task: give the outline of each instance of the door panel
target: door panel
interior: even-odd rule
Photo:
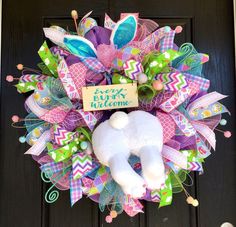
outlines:
[[[20,63],[34,68],[39,61],[37,51],[44,39],[42,31],[42,26],[58,25],[73,30],[73,22],[70,18],[71,9],[77,9],[81,17],[90,10],[94,9],[94,17],[102,26],[105,11],[114,19],[118,19],[121,12],[140,12],[140,17],[154,19],[160,26],[169,25],[173,27],[181,25],[184,31],[176,36],[176,43],[193,42],[197,50],[210,54],[210,62],[204,65],[204,75],[211,80],[211,89],[230,95],[223,103],[229,108],[232,114],[231,118],[225,117],[228,121],[227,130],[231,130],[235,135],[235,96],[233,18],[233,2],[229,0],[225,1],[217,0],[185,0],[177,1],[173,0],[167,1],[151,0],[143,1],[139,0],[99,1],[94,0],[86,1],[39,0],[29,1],[3,0],[2,58],[1,109],[1,138],[0,171],[1,184],[0,193],[0,226],[8,227],[71,227],[108,226],[105,220],[106,213],[100,213],[97,204],[85,198],[80,201],[70,208],[69,191],[60,192],[60,196],[57,202],[49,205],[43,200],[48,185],[44,185],[40,178],[40,172],[36,163],[28,156],[24,156],[27,146],[18,142],[17,138],[25,134],[24,130],[15,130],[10,125],[10,119],[12,115],[17,114],[22,117],[26,114],[23,105],[25,97],[17,94],[16,90],[5,81],[5,74],[15,74],[19,76],[19,72],[13,66]],[[205,164],[205,172],[203,176],[191,175],[194,181],[194,186],[187,188],[192,195],[196,196],[200,202],[200,206],[196,209],[186,204],[184,193],[176,194],[172,206],[158,209],[158,204],[145,202],[145,213],[131,218],[124,214],[115,219],[109,226],[152,227],[216,227],[226,221],[236,224],[236,218],[234,214],[236,201],[235,194],[236,179],[234,175],[236,159],[235,155],[236,143],[234,139],[225,140],[222,134],[217,134],[218,142],[216,152],[208,158]]]

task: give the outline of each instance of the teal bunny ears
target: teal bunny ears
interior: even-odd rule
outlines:
[[[97,55],[96,49],[95,48],[92,42],[81,36],[73,35],[66,35],[64,38],[64,43],[65,45],[71,53],[77,56],[82,57],[96,57]]]
[[[121,48],[130,42],[135,38],[137,30],[137,21],[134,15],[128,15],[118,22],[117,23],[112,32],[110,39],[111,43],[119,49]]]
[[[136,35],[138,25],[137,24],[137,19],[132,15],[128,15],[128,16],[117,22],[117,23],[112,31],[110,38],[110,43],[112,44],[118,49],[122,48],[134,39]],[[64,38],[64,44],[71,53],[77,56],[82,57],[96,57],[97,53],[95,48],[92,42],[81,36],[73,35],[65,35]]]

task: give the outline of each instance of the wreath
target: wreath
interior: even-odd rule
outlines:
[[[226,120],[221,118],[221,114],[228,112],[225,106],[217,101],[227,97],[217,92],[207,92],[211,82],[202,75],[202,65],[209,60],[208,54],[198,53],[191,43],[185,43],[179,47],[174,42],[174,36],[182,31],[182,27],[178,26],[174,29],[168,26],[160,27],[152,20],[139,18],[139,13],[132,14],[122,13],[119,22],[114,22],[106,13],[104,27],[98,26],[96,20],[90,17],[91,12],[84,16],[78,24],[78,12],[73,10],[71,14],[75,24],[75,32],[65,30],[57,25],[42,29],[48,41],[43,43],[38,52],[42,62],[37,65],[39,70],[30,69],[20,64],[16,66],[22,73],[19,79],[9,75],[5,78],[9,82],[17,80],[16,88],[19,93],[29,93],[25,102],[25,107],[28,114],[24,119],[14,115],[12,119],[14,128],[26,128],[26,134],[19,138],[20,143],[28,143],[31,147],[24,153],[30,155],[40,166],[42,180],[51,184],[45,195],[45,200],[49,203],[55,202],[59,196],[59,190],[69,190],[71,206],[81,199],[83,195],[98,203],[101,211],[108,209],[110,213],[106,217],[106,222],[110,223],[116,216],[124,211],[131,217],[142,211],[143,206],[140,200],[144,200],[159,203],[159,207],[170,205],[174,194],[183,191],[186,195],[186,202],[196,207],[199,202],[187,192],[185,180],[192,181],[190,174],[193,170],[203,174],[203,162],[211,153],[211,148],[215,149],[216,140],[214,130],[221,131],[227,139],[231,136],[231,132],[216,129],[217,124],[226,125]]]

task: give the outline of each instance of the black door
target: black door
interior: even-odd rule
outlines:
[[[5,80],[5,74],[19,74],[14,65],[21,63],[33,68],[39,60],[37,52],[43,40],[42,27],[54,24],[61,26],[72,26],[73,22],[70,18],[71,9],[77,9],[81,16],[94,9],[94,17],[102,25],[105,11],[114,19],[118,19],[121,12],[140,12],[140,16],[144,18],[150,18],[156,21],[161,25],[183,26],[184,30],[178,37],[178,43],[193,42],[198,51],[210,54],[210,62],[204,66],[204,75],[211,80],[211,89],[231,96],[223,102],[231,111],[232,117],[227,119],[229,123],[228,129],[235,135],[235,88],[233,14],[233,0],[183,0],[179,1],[173,0],[166,1],[154,0],[82,0],[78,1],[72,0],[68,1],[56,0],[3,0],[2,42],[1,124],[0,179],[0,227],[70,227],[109,226],[104,220],[106,214],[100,213],[96,204],[85,198],[70,209],[69,192],[62,192],[58,201],[51,205],[44,203],[45,186],[41,181],[40,172],[35,162],[28,156],[23,156],[26,146],[19,143],[16,139],[25,132],[13,129],[10,125],[12,115],[17,114],[24,116],[25,112],[23,105],[24,97],[17,94],[15,88],[10,86]],[[145,203],[145,213],[130,218],[124,214],[115,219],[110,226],[157,227],[217,227],[226,221],[236,225],[236,195],[235,191],[236,185],[235,169],[236,155],[236,143],[234,137],[228,140],[224,140],[222,134],[217,134],[218,142],[216,152],[207,159],[204,176],[194,176],[194,185],[190,191],[198,198],[200,205],[197,209],[187,205],[183,194],[174,195],[173,205],[159,209],[156,204]]]

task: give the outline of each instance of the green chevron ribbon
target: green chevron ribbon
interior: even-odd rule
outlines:
[[[54,124],[53,128],[54,134],[54,138],[55,142],[59,145],[65,145],[69,143],[73,140],[74,140],[75,136],[76,136],[76,132],[71,132],[64,129],[64,128],[57,124]]]
[[[92,158],[91,156],[84,153],[77,153],[72,156],[72,166],[73,178],[74,180],[79,179],[84,176],[85,173],[89,171],[93,168],[92,163]]]

